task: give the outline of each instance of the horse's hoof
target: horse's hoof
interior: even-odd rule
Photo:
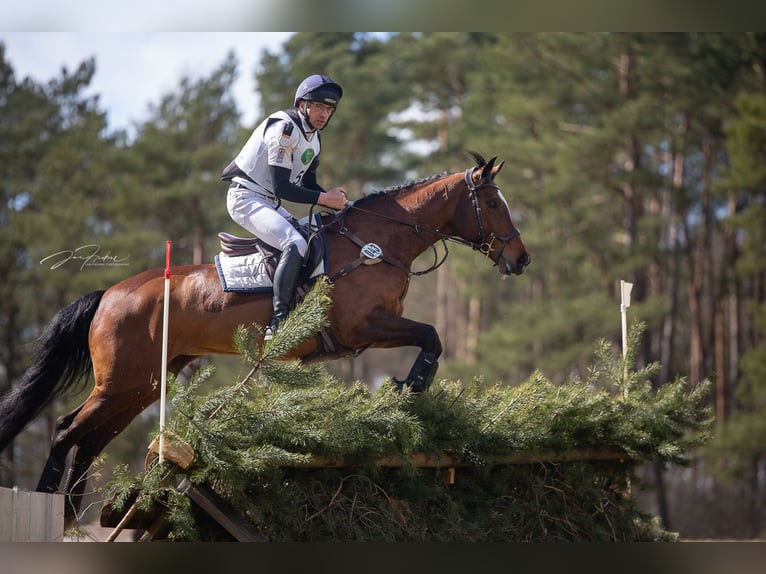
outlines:
[[[392,378],[392,381],[398,392],[401,392],[405,386],[409,388],[410,392],[417,394],[422,392],[426,390],[429,386],[421,379],[416,379],[415,381],[405,380],[400,380],[396,378]]]
[[[408,384],[411,392],[417,394],[425,391],[429,387],[422,379],[418,379]]]

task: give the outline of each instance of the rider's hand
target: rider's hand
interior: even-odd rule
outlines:
[[[348,204],[346,197],[346,193],[344,189],[340,187],[337,187],[320,194],[317,203],[323,206],[338,210],[344,209]]]

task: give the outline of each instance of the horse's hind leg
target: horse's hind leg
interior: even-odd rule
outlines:
[[[40,477],[36,490],[39,492],[45,492],[52,493],[58,490],[65,469],[67,456],[72,446],[71,441],[67,441],[64,433],[70,426],[83,407],[85,402],[69,413],[60,417],[57,421],[55,428],[53,440],[48,458]]]
[[[90,398],[79,410],[68,430],[69,434],[61,440],[67,444],[72,443],[72,457],[62,491],[67,497],[65,508],[65,525],[70,526],[76,521],[81,505],[88,479],[88,472],[94,461],[107,445],[112,440],[147,406],[154,400],[148,394],[142,401],[140,396],[136,397],[136,403],[126,405],[123,397],[111,395],[106,397]]]
[[[64,486],[64,491],[66,495],[65,514],[65,523],[67,527],[71,526],[77,521],[88,480],[88,472],[95,460],[114,436],[128,424],[120,422],[113,426],[101,427],[96,432],[92,432],[80,439],[72,450],[72,458]],[[132,420],[132,416],[128,421]]]
[[[159,398],[159,386],[149,384],[118,394],[108,394],[93,392],[86,403],[79,408],[77,414],[69,426],[70,437],[75,436],[71,462],[63,490],[67,497],[65,509],[65,523],[70,526],[76,519],[83,499],[88,477],[87,473],[94,461],[109,443],[129,425],[132,420]],[[174,359],[167,369],[176,376],[194,357],[181,356]],[[139,376],[133,373],[130,378]],[[113,381],[113,386],[117,386],[117,382]]]

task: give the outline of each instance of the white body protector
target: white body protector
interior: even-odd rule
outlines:
[[[290,170],[290,182],[301,185],[303,177],[320,152],[320,139],[317,132],[309,129],[301,117],[301,125],[297,125],[285,111],[279,111],[272,114],[259,124],[233,162],[249,177],[236,176],[232,179],[227,198],[227,208],[234,221],[267,243],[283,251],[289,244],[296,244],[301,255],[305,255],[307,247],[306,242],[289,221],[293,216],[279,202],[275,196],[269,166],[276,166]]]

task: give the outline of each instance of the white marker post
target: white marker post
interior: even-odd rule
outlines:
[[[621,280],[621,306],[620,306],[622,322],[622,339],[623,357],[625,357],[627,352],[627,327],[626,310],[630,305],[630,296],[633,285],[634,284]]]
[[[164,297],[163,320],[162,349],[161,380],[160,413],[159,455],[159,464],[164,463],[164,434],[165,422],[166,400],[167,374],[167,358],[169,309],[170,287],[171,242],[169,239],[166,243],[166,264],[164,278]]]

